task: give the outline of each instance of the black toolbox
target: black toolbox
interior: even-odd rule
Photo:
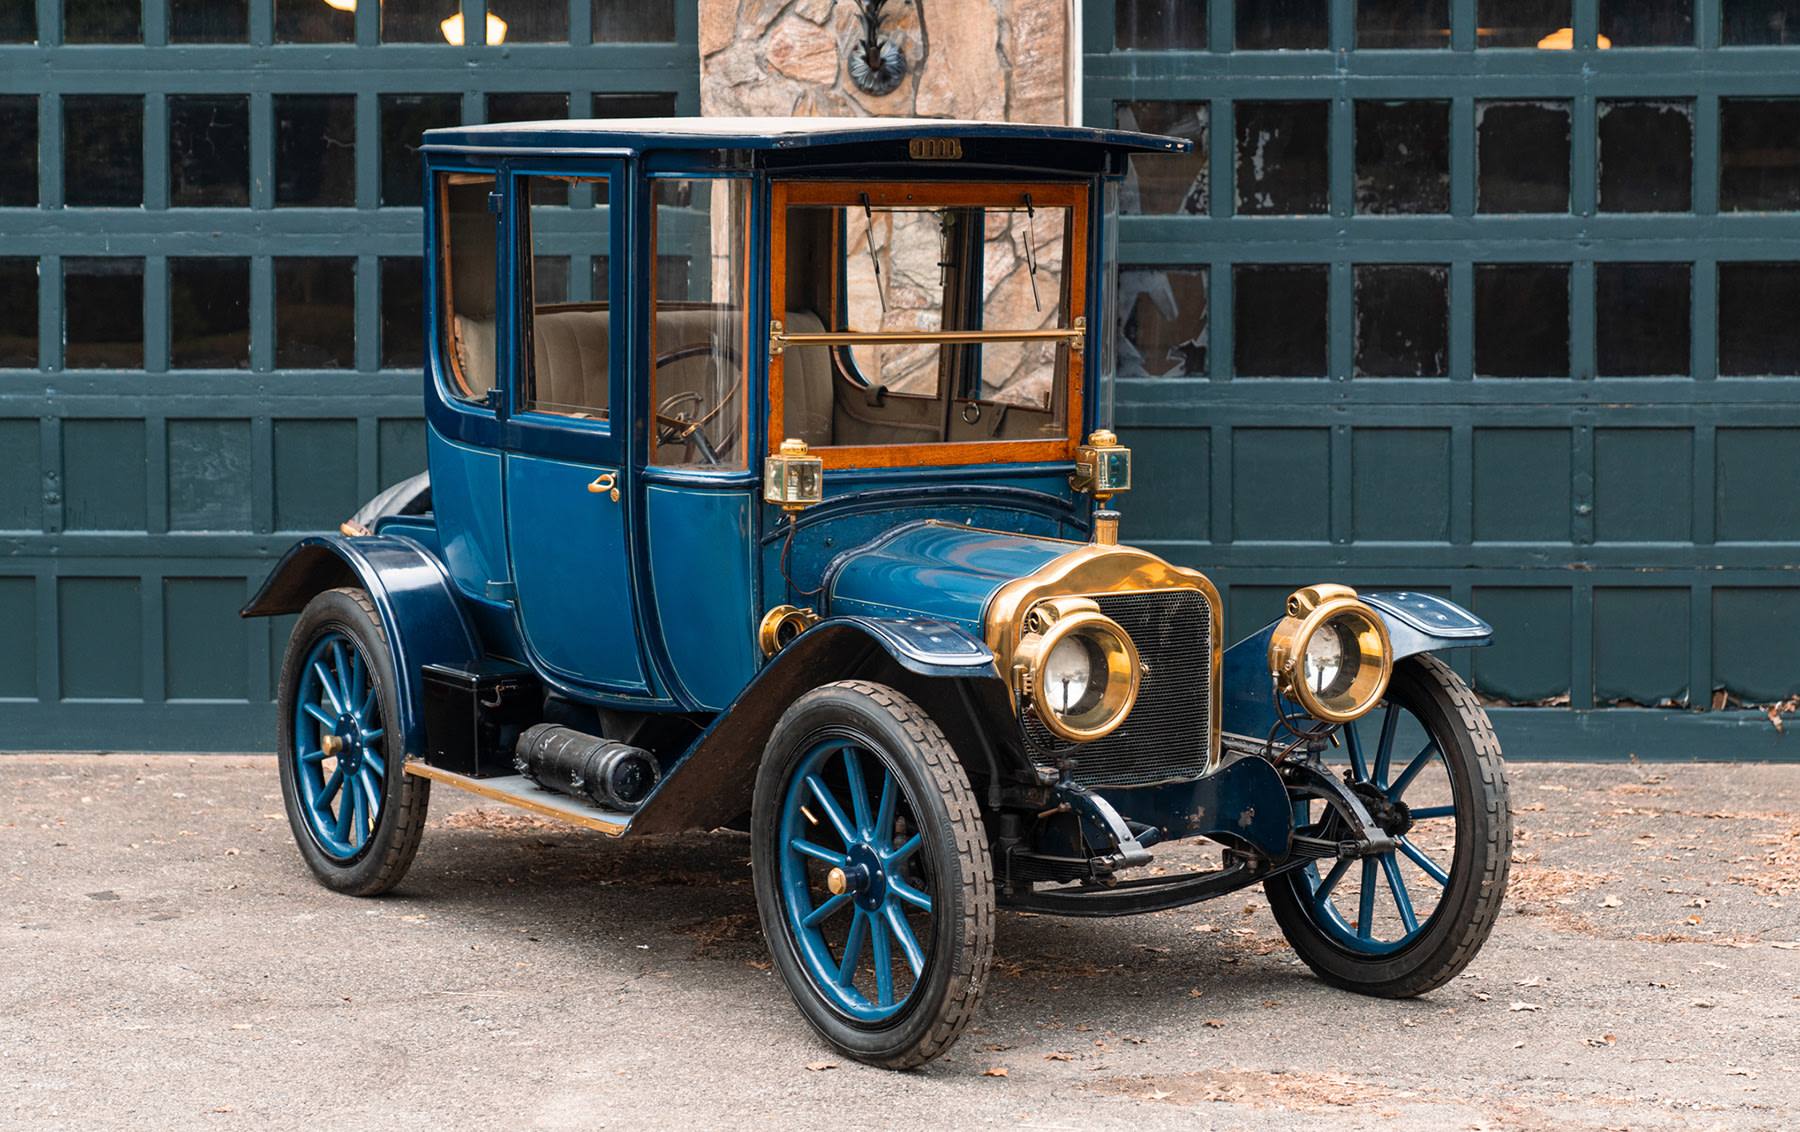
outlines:
[[[477,778],[518,774],[513,764],[513,748],[521,732],[542,720],[544,699],[541,683],[531,670],[505,661],[484,660],[455,665],[424,665],[422,711],[427,762],[438,768]]]

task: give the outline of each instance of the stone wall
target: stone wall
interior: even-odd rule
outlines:
[[[1070,0],[888,0],[882,32],[899,44],[908,67],[900,86],[883,96],[867,95],[851,81],[846,61],[862,33],[859,5],[851,0],[699,0],[702,113],[711,116],[909,116],[999,120],[1059,124],[1067,121]]]

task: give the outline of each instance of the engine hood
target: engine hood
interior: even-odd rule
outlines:
[[[1000,588],[1085,545],[1068,541],[975,529],[933,520],[903,524],[839,556],[829,567],[824,580],[826,607],[829,614],[940,619],[961,626],[978,639],[983,636],[983,615],[990,600]]]

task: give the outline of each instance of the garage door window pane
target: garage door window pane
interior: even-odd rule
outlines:
[[[1684,263],[1600,263],[1595,266],[1597,372],[1603,376],[1664,376],[1688,374],[1690,367],[1691,265]]]
[[[1356,45],[1358,49],[1425,49],[1449,47],[1449,0],[1357,0]]]
[[[248,41],[248,0],[169,0],[169,41],[176,43],[244,43]]]
[[[1116,375],[1120,377],[1204,377],[1208,375],[1209,324],[1207,270],[1204,266],[1170,268],[1126,267],[1119,272],[1119,309],[1122,321],[1117,339]]]
[[[674,116],[676,111],[676,94],[669,92],[602,92],[591,95],[591,113],[594,118],[629,118]]]
[[[38,364],[38,320],[39,304],[38,261],[32,257],[0,257],[0,368],[36,368]]]
[[[170,364],[172,368],[234,369],[249,366],[249,260],[245,258],[173,258],[169,260]]]
[[[1329,211],[1328,155],[1329,104],[1322,101],[1300,102],[1238,102],[1234,108],[1236,120],[1236,204],[1238,213],[1248,215],[1320,214]]]
[[[380,0],[380,39],[382,43],[426,43],[443,44],[452,40],[462,43],[461,10],[456,0]],[[442,25],[447,20],[455,20],[448,32]]]
[[[1208,45],[1207,6],[1188,0],[1115,0],[1115,46],[1121,50],[1205,50]]]
[[[134,44],[142,42],[141,8],[140,0],[64,0],[64,40],[70,44]]]
[[[274,98],[276,125],[275,183],[277,206],[348,207],[355,205],[355,95],[287,95]]]
[[[170,205],[175,206],[247,207],[249,190],[249,96],[232,96],[172,96],[169,101],[170,159]]]
[[[1205,215],[1209,210],[1208,173],[1208,103],[1193,101],[1145,101],[1115,103],[1115,124],[1121,129],[1184,137],[1194,142],[1194,152],[1187,154],[1139,154],[1130,156],[1127,176],[1120,198],[1121,214],[1180,214]]]
[[[1615,47],[1694,46],[1693,0],[1600,0],[1599,17],[1599,33]]]
[[[497,17],[505,24],[504,43],[567,43],[569,39],[569,8],[567,0],[488,0],[488,10],[491,16]]]
[[[62,99],[64,122],[65,203],[71,206],[138,207],[143,201],[143,138],[144,100],[142,96],[70,95]]]
[[[1478,164],[1477,211],[1487,213],[1521,213],[1566,212],[1569,207],[1570,183],[1570,103],[1565,101],[1515,102],[1477,102]]]
[[[1800,320],[1793,316],[1800,307],[1800,263],[1733,263],[1718,265],[1719,373],[1724,376],[1800,375]]]
[[[136,258],[100,258],[70,257],[64,259],[64,285],[65,367],[71,369],[138,369],[143,367],[143,260]]]
[[[1479,264],[1475,266],[1475,368],[1478,375],[1500,377],[1543,377],[1566,376],[1570,373],[1569,269],[1567,264]]]
[[[1235,373],[1242,377],[1324,377],[1327,371],[1328,268],[1324,265],[1237,265],[1233,271],[1234,337]]]
[[[1800,44],[1800,0],[1723,0],[1723,43],[1728,46],[1788,45]]]
[[[413,368],[423,365],[423,295],[422,260],[417,257],[381,257],[381,368]]]
[[[456,94],[381,95],[380,107],[382,142],[382,158],[380,202],[384,206],[421,206],[423,193],[423,164],[420,151],[424,130],[458,125],[461,121],[461,96]]]
[[[275,42],[280,43],[350,43],[354,41],[355,17],[353,4],[350,10],[344,10],[318,0],[275,0]]]
[[[1572,0],[1477,0],[1477,46],[1487,48],[1535,48],[1558,31],[1572,27]]]
[[[1448,375],[1448,268],[1443,265],[1357,265],[1353,272],[1354,312],[1354,373],[1366,377],[1443,377]]]
[[[1285,50],[1324,49],[1329,47],[1329,0],[1236,0],[1236,46],[1238,50]]]
[[[592,0],[592,41],[596,43],[615,42],[673,42],[675,38],[674,0]]]
[[[275,361],[277,369],[353,368],[355,364],[355,260],[348,257],[314,258],[281,257],[274,260],[276,348]]]
[[[1720,211],[1800,211],[1800,99],[1722,99],[1720,103],[1720,140],[1721,150]]]
[[[1684,212],[1692,208],[1693,130],[1693,103],[1689,101],[1623,101],[1601,100],[1598,107],[1599,178],[1598,199],[1601,212]]]
[[[0,43],[15,43],[28,44],[35,43],[37,38],[36,0],[0,0]]]
[[[1446,101],[1358,101],[1355,108],[1356,211],[1361,214],[1415,214],[1448,213],[1450,205],[1449,136],[1450,104]]]
[[[0,207],[30,207],[38,204],[38,140],[38,100],[36,95],[0,95]]]

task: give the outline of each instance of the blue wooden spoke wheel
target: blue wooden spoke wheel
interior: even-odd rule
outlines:
[[[1467,966],[1489,934],[1502,906],[1511,853],[1511,824],[1501,752],[1486,715],[1467,687],[1442,660],[1425,654],[1398,661],[1384,703],[1343,730],[1343,747],[1327,756],[1330,772],[1349,783],[1398,848],[1366,859],[1320,862],[1266,883],[1272,911],[1295,952],[1325,980],[1341,987],[1384,997],[1410,997],[1442,985]],[[1318,800],[1295,800],[1295,822],[1299,831],[1338,840],[1350,836],[1339,818]]]
[[[390,721],[398,718],[392,660],[378,617],[363,590],[337,589],[315,596],[299,617],[285,651],[280,684],[278,753],[283,794],[290,823],[303,858],[326,886],[356,895],[375,895],[397,885],[411,863],[421,837],[429,795],[429,781],[404,774],[404,747]]]
[[[757,782],[752,819],[754,876],[762,922],[777,968],[806,1018],[825,1039],[846,1055],[887,1068],[921,1065],[947,1050],[973,1017],[993,949],[994,915],[991,865],[983,825],[965,773],[937,725],[907,697],[883,685],[847,680],[816,689],[797,700],[778,723],[767,746]]]

